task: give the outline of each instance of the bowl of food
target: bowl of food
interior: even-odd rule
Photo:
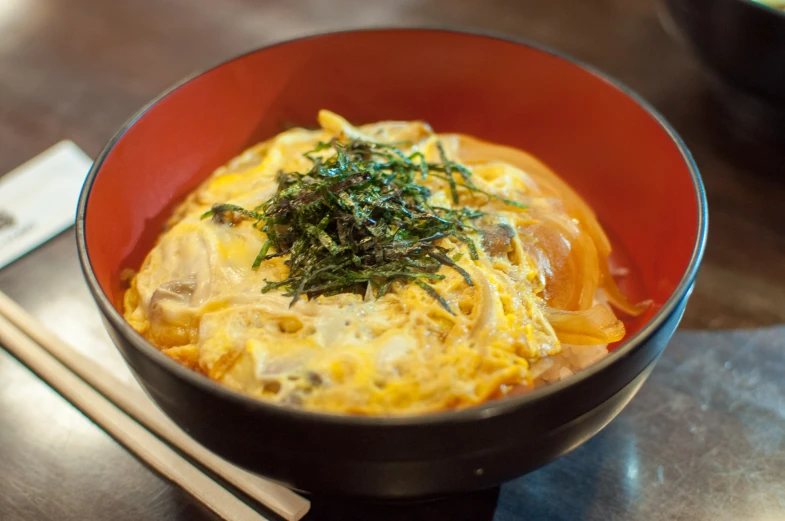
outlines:
[[[614,418],[645,381],[683,314],[704,249],[708,214],[701,179],[687,149],[670,126],[646,102],[599,72],[538,46],[481,35],[426,28],[342,32],[303,38],[255,50],[181,82],[144,108],[114,136],[95,162],[84,186],[77,217],[77,241],[85,276],[111,336],[144,389],[169,417],[207,448],[241,466],[299,490],[390,500],[426,498],[489,487],[544,465],[581,444]]]

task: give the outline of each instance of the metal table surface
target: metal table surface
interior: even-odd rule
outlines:
[[[706,261],[682,326],[642,391],[613,423],[586,444],[545,468],[493,490],[432,503],[403,507],[368,505],[316,497],[308,520],[510,520],[514,519],[777,520],[785,517],[785,326],[785,280],[785,205],[777,204],[785,188],[782,178],[763,175],[755,157],[732,155],[717,131],[707,83],[694,60],[666,35],[657,19],[654,2],[643,0],[605,0],[581,3],[556,0],[465,2],[403,0],[381,3],[341,0],[330,3],[238,0],[192,1],[4,0],[0,5],[0,169],[5,172],[60,139],[71,138],[94,156],[112,133],[135,109],[178,78],[253,46],[311,32],[372,25],[450,25],[491,30],[538,40],[599,66],[644,95],[671,120],[690,146],[705,177],[713,225]],[[5,351],[0,348],[0,520],[61,520],[214,519],[212,515],[175,486],[153,473]],[[0,272],[0,288],[73,345],[115,369],[123,378],[132,378],[106,335],[80,274],[72,232],[67,232]]]

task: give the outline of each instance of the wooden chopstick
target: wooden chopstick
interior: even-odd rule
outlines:
[[[47,329],[6,295],[0,291],[0,339],[7,337],[16,338],[21,334],[31,343],[56,359],[97,391],[98,396],[107,399],[133,419],[246,494],[288,521],[299,521],[309,510],[310,502],[289,489],[234,466],[211,452],[195,441],[183,431],[159,409],[154,404],[139,387],[127,385],[109,372],[101,365],[81,354]],[[14,346],[8,345],[9,349],[16,354]],[[10,339],[3,342],[11,345]]]
[[[107,432],[161,474],[181,487],[222,518],[233,521],[259,521],[265,518],[182,457],[115,406],[29,338],[5,318],[0,315],[0,343],[28,367]]]

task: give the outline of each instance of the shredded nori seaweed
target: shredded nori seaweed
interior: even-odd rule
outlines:
[[[308,173],[283,173],[278,176],[279,188],[275,195],[252,210],[229,204],[216,204],[202,218],[211,217],[218,224],[232,224],[242,220],[254,220],[253,226],[266,234],[268,238],[253,263],[254,268],[274,257],[288,255],[289,276],[281,281],[266,281],[262,293],[283,287],[294,304],[302,296],[332,295],[343,292],[365,293],[370,283],[378,298],[388,292],[394,282],[414,282],[441,304],[448,312],[453,313],[448,304],[429,282],[445,278],[438,272],[443,264],[459,272],[468,285],[473,285],[470,275],[457,264],[461,254],[449,256],[447,249],[436,244],[440,239],[451,238],[466,244],[472,260],[478,258],[476,243],[467,233],[477,231],[471,222],[485,214],[466,207],[450,209],[429,204],[430,190],[416,181],[432,176],[442,179],[448,184],[453,202],[459,204],[458,186],[519,207],[523,205],[480,190],[471,182],[471,172],[465,167],[448,159],[439,143],[441,162],[429,163],[419,151],[407,155],[393,145],[357,140],[346,143],[333,140],[324,142],[305,154],[314,164]],[[313,155],[326,150],[335,152],[328,157]]]

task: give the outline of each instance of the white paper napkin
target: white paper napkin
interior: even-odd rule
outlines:
[[[92,161],[76,144],[70,141],[62,141],[0,178],[0,269],[74,224],[78,197]]]

